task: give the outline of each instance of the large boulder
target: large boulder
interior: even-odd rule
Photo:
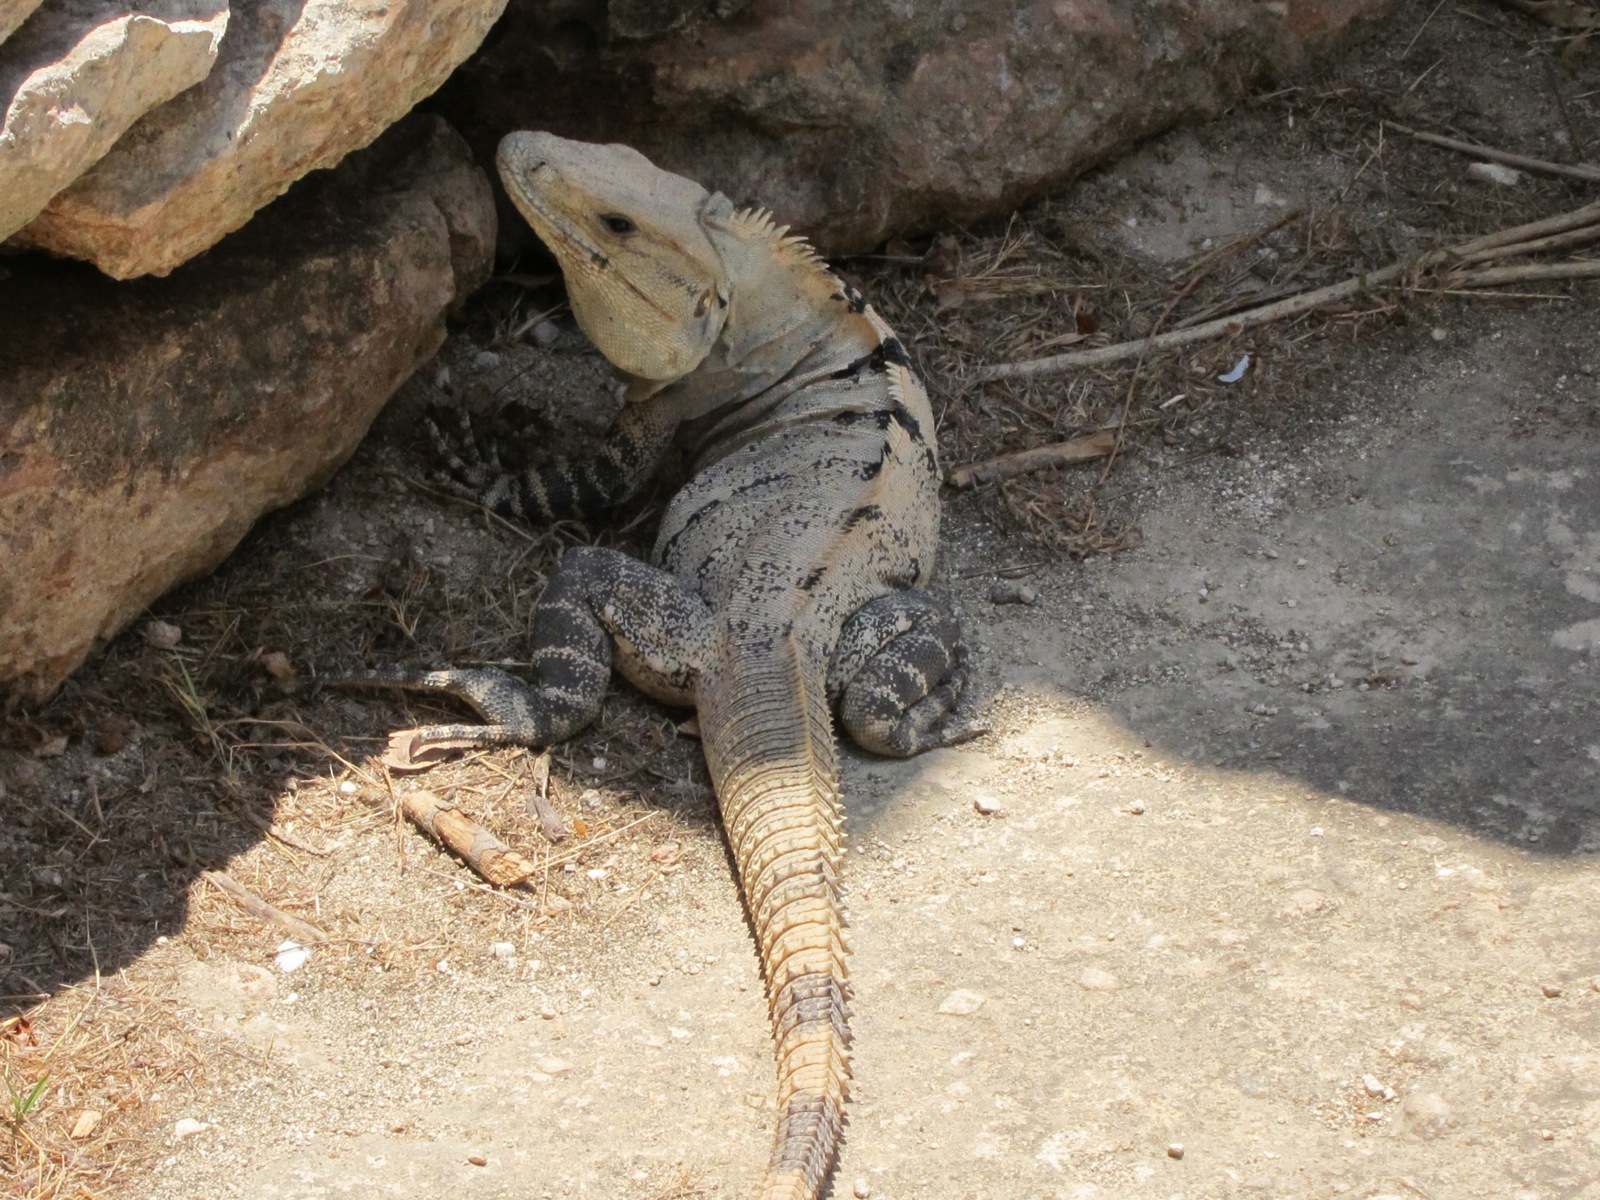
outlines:
[[[500,29],[443,91],[437,102],[483,153],[509,128],[547,129],[573,138],[629,142],[663,165],[719,188],[738,201],[758,199],[834,253],[867,249],[893,232],[992,215],[1059,184],[1118,149],[1184,119],[1212,114],[1257,79],[1292,71],[1395,3],[1386,0],[1028,0],[512,0]]]
[[[102,640],[115,633],[164,590],[215,567],[260,514],[315,489],[350,454],[383,402],[442,343],[445,313],[488,275],[496,225],[489,183],[459,138],[435,117],[416,117],[331,171],[304,182],[223,246],[166,277],[118,284],[83,266],[24,256],[0,266],[0,544],[0,685],[33,700],[47,695]]]
[[[0,0],[0,42],[5,41],[27,18],[34,9],[38,7],[40,0]]]
[[[476,48],[504,7],[506,0],[399,0],[354,4],[341,0],[250,0],[233,8],[216,66],[203,81],[147,115],[86,173],[51,201],[20,235],[25,243],[91,261],[115,278],[165,273],[213,245],[307,172],[333,164],[370,141],[432,91]],[[45,0],[50,7],[70,0]]]
[[[135,14],[120,0],[61,2],[36,14],[4,47],[0,64],[0,242],[9,237],[39,213],[52,198],[98,160],[142,115],[207,77],[230,16],[224,0],[170,0],[147,5]]]

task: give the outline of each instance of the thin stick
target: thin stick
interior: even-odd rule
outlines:
[[[271,820],[252,812],[240,810],[245,820],[272,838],[302,852],[318,857],[327,857],[331,851],[318,848],[300,839]]]
[[[1438,253],[1442,257],[1457,258],[1471,255],[1480,250],[1523,242],[1589,225],[1600,220],[1600,201],[1556,216],[1482,236]]]
[[[1419,27],[1403,51],[1400,57],[1403,61],[1445,2],[1445,0],[1439,0]]]
[[[1505,284],[1557,279],[1600,278],[1600,258],[1559,263],[1529,264],[1483,269],[1453,274],[1446,279],[1449,284],[1468,287],[1491,287]]]
[[[1023,474],[1075,462],[1090,460],[1112,454],[1117,444],[1117,434],[1103,431],[1090,436],[1005,455],[953,469],[946,477],[946,484],[958,490],[968,490],[981,484],[997,482]]]
[[[1382,269],[1260,307],[1159,336],[1025,362],[998,364],[980,368],[972,376],[978,381],[1059,373],[1077,367],[1098,365],[1136,357],[1146,350],[1153,353],[1204,341],[1220,335],[1302,314],[1375,288],[1400,276],[1404,264],[1393,264]]]
[[[1390,122],[1391,127],[1419,141],[1514,167],[1593,182],[1600,182],[1600,167],[1583,164],[1566,165],[1426,132]]]
[[[1592,225],[1524,242],[1481,250],[1462,256],[1457,260],[1463,263],[1483,262],[1496,258],[1517,256],[1582,245],[1600,239],[1600,220]]]
[[[428,873],[497,898],[511,905],[529,910],[545,916],[541,904],[521,899],[502,890],[483,884],[460,878],[458,874],[442,871],[429,867],[422,867],[423,872]]]
[[[594,838],[580,844],[564,855],[550,858],[547,866],[559,866],[575,860],[587,849],[615,838],[639,825],[654,819],[661,814],[652,812],[620,828]]]
[[[621,914],[639,900],[647,896],[649,888],[653,886],[663,875],[665,867],[658,867],[652,878],[632,895],[619,904],[601,925],[601,932],[610,927]]]
[[[225,873],[214,871],[204,871],[200,874],[207,881],[232,898],[242,909],[259,919],[273,922],[281,925],[303,943],[310,944],[328,940],[328,935],[319,929],[279,909],[263,900]]]
[[[1422,270],[1460,261],[1481,251],[1512,245],[1590,225],[1600,220],[1600,202],[1567,213],[1489,234],[1448,248],[1423,254],[1411,262],[1400,262],[1329,285],[1198,325],[1147,338],[1027,361],[993,364],[976,369],[971,377],[979,382],[1005,378],[1026,377],[1060,373],[1080,367],[1094,366],[1188,345],[1275,321],[1294,317],[1389,284],[1411,270]],[[1556,277],[1586,277],[1585,270],[1576,274]]]

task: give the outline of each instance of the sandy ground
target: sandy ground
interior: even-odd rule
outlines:
[[[844,756],[852,841],[846,874],[855,959],[856,1090],[835,1195],[904,1200],[1200,1200],[1210,1197],[1600,1200],[1600,319],[1593,288],[1566,302],[1442,300],[1411,324],[1364,337],[1323,360],[1306,403],[1232,434],[1226,454],[1146,443],[1112,481],[1143,533],[1139,549],[1076,563],[995,528],[970,496],[950,499],[943,575],[976,648],[977,688],[995,732],[969,745],[901,763]],[[140,880],[183,863],[170,908],[151,907],[136,945],[64,984],[32,1017],[52,1038],[91,1026],[131,1047],[103,1077],[60,1082],[31,1120],[67,1128],[93,1110],[120,1139],[96,1144],[104,1198],[583,1197],[748,1196],[766,1156],[772,1112],[770,1044],[753,950],[693,744],[662,711],[622,694],[600,727],[557,757],[558,807],[590,831],[581,853],[544,849],[541,888],[498,896],[389,815],[389,790],[439,782],[383,778],[370,736],[418,715],[396,699],[323,699],[300,712],[330,744],[313,769],[258,769],[254,819],[272,819],[313,855],[240,821],[214,771],[180,775],[182,812],[158,828]],[[162,612],[193,640],[222,596],[247,604],[250,556],[289,555],[330,612],[356,608],[398,528],[458,604],[474,590],[492,606],[529,547],[459,508],[407,491],[382,471],[411,451],[397,417],[324,495],[268,522],[239,565]],[[1344,188],[1361,163],[1251,158],[1246,124],[1166,138],[1082,185],[1095,204],[1127,192],[1126,250],[1166,262],[1261,223],[1276,206]],[[96,780],[160,774],[149,734],[100,759],[5,760],[15,795],[46,794],[85,821]],[[292,973],[275,964],[283,931],[252,920],[193,877],[216,866],[337,937]],[[524,759],[508,752],[456,767],[443,778],[487,821],[537,844],[521,802]],[[455,627],[427,595],[400,594],[393,620],[448,642]],[[0,1188],[44,1197],[52,1174],[22,1155]],[[564,379],[603,417],[605,382],[581,360]],[[990,602],[1000,573],[1038,591],[1034,605]],[[287,616],[274,643],[304,670]],[[614,775],[640,744],[652,747],[642,769]],[[508,629],[526,616],[521,592],[506,603]],[[549,921],[537,909],[554,894],[570,907]],[[1264,395],[1260,361],[1238,386]],[[457,372],[486,359],[458,344]]]
[[[854,840],[848,875],[857,985],[858,1085],[840,1181],[882,1197],[1600,1197],[1600,671],[1600,488],[1593,428],[1520,429],[1518,396],[1598,395],[1592,313],[1521,314],[1327,382],[1350,397],[1345,414],[1306,434],[1293,457],[1264,451],[1183,474],[1151,465],[1143,552],[1035,571],[1038,605],[995,607],[984,597],[996,558],[1028,553],[956,515],[947,567],[968,617],[998,729],[982,742],[900,764],[850,757],[845,770]],[[690,832],[693,886],[652,889],[629,920],[588,936],[626,939],[627,951],[582,969],[556,963],[531,933],[506,960],[478,944],[479,970],[389,1013],[311,965],[253,995],[232,960],[183,967],[181,993],[222,1044],[279,1048],[191,1103],[210,1129],[180,1144],[138,1195],[644,1196],[679,1164],[746,1194],[767,1143],[769,1051],[749,937],[712,830]],[[1542,362],[1554,343],[1575,356],[1554,380]]]

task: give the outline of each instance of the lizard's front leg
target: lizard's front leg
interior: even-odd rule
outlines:
[[[712,622],[709,608],[673,575],[609,548],[575,547],[565,553],[533,612],[531,684],[495,668],[420,670],[390,667],[373,671],[345,682],[447,692],[469,703],[487,723],[429,726],[417,731],[409,745],[414,759],[436,747],[511,745],[544,746],[567,739],[597,719],[613,664],[646,693],[671,703],[690,703],[696,677],[709,652]]]
[[[504,469],[494,448],[481,450],[468,413],[463,409],[437,411],[442,421],[453,410],[457,428],[448,434],[431,414],[424,422],[436,449],[452,477],[487,507],[501,516],[533,524],[569,519],[592,519],[632,497],[655,473],[679,423],[670,400],[654,397],[624,406],[595,455],[582,459],[557,459],[516,471]]]

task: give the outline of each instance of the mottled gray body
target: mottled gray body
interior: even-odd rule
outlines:
[[[628,406],[596,458],[505,473],[466,436],[438,439],[454,475],[501,513],[534,521],[594,513],[637,492],[676,435],[698,454],[691,479],[666,509],[651,566],[606,549],[568,550],[535,611],[532,686],[497,671],[374,672],[372,681],[450,690],[476,706],[488,724],[422,729],[416,742],[549,744],[594,720],[613,666],[652,697],[697,707],[708,764],[762,957],[777,1048],[780,1117],[763,1200],[812,1200],[822,1191],[837,1154],[848,1073],[847,957],[837,879],[843,832],[831,714],[862,747],[899,756],[970,736],[974,727],[953,717],[966,675],[955,616],[921,587],[932,573],[938,537],[940,477],[928,401],[893,333],[799,241],[622,147],[595,147],[538,134],[514,134],[501,146],[501,170],[513,199],[559,258],[582,327],[630,379]]]

